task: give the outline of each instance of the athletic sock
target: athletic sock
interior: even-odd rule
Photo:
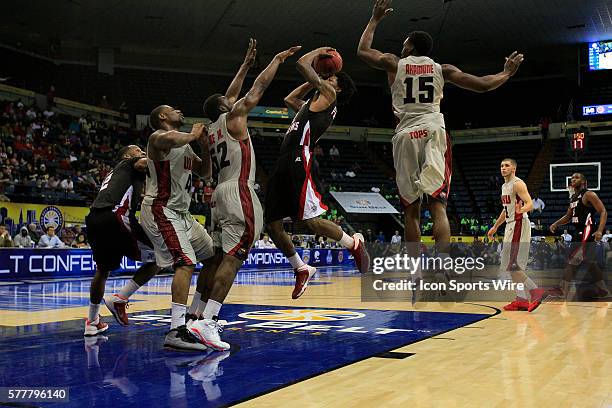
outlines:
[[[537,286],[528,276],[524,282],[525,291],[528,292],[534,289],[537,289]]]
[[[188,314],[192,314],[192,315],[196,314],[196,312],[201,302],[201,294],[196,290],[193,296],[193,298],[188,310]]]
[[[297,252],[293,255],[294,256],[288,257],[288,259],[294,269],[298,269],[304,265],[306,265],[305,264]]]
[[[529,299],[529,298],[525,290],[521,290],[517,289],[515,290],[518,298],[525,299],[525,300]]]
[[[344,232],[343,233],[342,237],[339,241],[341,245],[350,250],[355,248],[355,240]]]
[[[185,316],[187,309],[187,305],[172,302],[171,307],[172,312],[171,325],[171,330],[179,327],[180,326],[185,325]]]
[[[137,291],[140,287],[133,279],[130,279],[120,290],[118,294],[121,298],[127,300],[131,295]]]
[[[195,312],[195,315],[199,317],[200,316],[203,314],[203,310],[204,311],[207,304],[207,302],[201,300],[199,303],[197,308]]]
[[[213,319],[214,317],[218,317],[222,303],[212,300],[209,299],[206,304],[206,306],[203,313],[203,318],[206,319]]]
[[[93,324],[97,323],[98,315],[99,317],[99,312],[101,305],[102,304],[94,304],[90,302],[89,309],[88,319],[91,324]]]

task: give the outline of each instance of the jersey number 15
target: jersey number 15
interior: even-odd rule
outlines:
[[[422,76],[418,78],[418,85],[417,94],[415,98],[413,83],[416,78],[414,77],[406,77],[404,82],[406,85],[406,96],[404,99],[404,104],[415,103],[432,103],[434,98],[434,92],[433,77],[429,76]]]

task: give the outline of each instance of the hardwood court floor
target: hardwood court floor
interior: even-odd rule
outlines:
[[[292,276],[285,272],[241,272],[225,307],[227,319],[258,324],[229,326],[221,335],[233,344],[238,342],[243,348],[234,357],[244,356],[239,364],[224,356],[215,362],[215,368],[224,367],[223,378],[218,371],[211,382],[200,379],[204,392],[188,388],[185,399],[191,403],[201,397],[203,406],[239,405],[247,407],[293,406],[304,407],[370,407],[374,406],[423,407],[612,407],[612,305],[608,303],[546,303],[533,313],[500,311],[504,303],[496,302],[461,304],[418,303],[416,308],[408,302],[361,302],[360,277],[348,271],[329,270],[322,272],[300,300],[290,300]],[[47,284],[34,283],[1,287],[0,324],[3,338],[18,341],[21,326],[46,328],[31,338],[37,341],[42,336],[54,337],[53,330],[46,325],[61,322],[74,325],[67,329],[72,340],[81,339],[82,319],[87,313],[88,280]],[[158,278],[140,293],[134,295],[129,312],[134,318],[129,329],[111,323],[107,343],[100,347],[100,360],[113,343],[128,348],[134,339],[126,336],[150,323],[137,317],[153,313],[168,315],[170,278]],[[162,337],[161,327],[142,332],[142,336],[153,336],[152,354],[158,356],[164,352],[156,346]],[[259,388],[249,385],[258,376],[269,382]],[[123,280],[109,281],[107,291],[121,287]],[[276,359],[283,367],[284,377],[272,370]],[[295,325],[296,330],[274,329],[284,324]],[[4,386],[16,385],[6,383],[9,376],[3,374]],[[210,392],[211,385],[218,386],[218,392]],[[394,329],[399,331],[386,335],[379,334]],[[241,369],[248,378],[240,380]],[[270,357],[270,363],[264,363],[263,356]],[[159,321],[152,326],[168,326]],[[306,328],[312,336],[305,340]],[[93,386],[93,379],[82,387]]]

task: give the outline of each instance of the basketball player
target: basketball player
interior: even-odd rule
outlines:
[[[525,273],[527,265],[531,240],[531,226],[527,213],[533,209],[533,202],[526,185],[516,174],[517,162],[513,159],[507,158],[502,160],[500,167],[501,175],[506,182],[502,185],[501,202],[503,208],[494,225],[486,234],[491,242],[497,230],[502,224],[506,224],[501,255],[500,270],[504,272],[509,272],[514,283],[523,283],[524,289],[516,289],[517,295],[515,300],[503,308],[507,311],[533,311],[541,304],[544,293]],[[529,302],[525,290],[529,290],[530,300]]]
[[[202,123],[194,124],[190,133],[185,133],[178,131],[184,123],[184,117],[180,110],[164,105],[155,108],[150,115],[150,125],[155,131],[149,138],[147,148],[148,163],[146,188],[141,211],[141,224],[154,245],[157,265],[163,268],[173,268],[175,273],[172,283],[172,307],[171,330],[167,333],[164,346],[175,349],[204,351],[208,348],[187,330],[185,323],[186,306],[191,279],[196,263],[212,257],[213,253],[212,240],[202,225],[197,222],[188,211],[191,201],[192,169],[207,180],[211,178],[210,156],[206,153],[201,160],[194,152],[188,143],[196,141],[201,145],[203,152],[207,152],[206,129]]]
[[[376,0],[372,16],[363,33],[358,46],[358,56],[373,68],[386,71],[392,94],[393,109],[398,122],[392,142],[396,178],[401,200],[405,208],[405,241],[416,243],[420,242],[420,210],[422,196],[427,199],[433,220],[433,234],[439,255],[443,258],[448,256],[450,237],[450,229],[446,213],[446,201],[449,194],[452,169],[452,156],[450,139],[446,133],[444,118],[440,111],[440,102],[443,96],[444,83],[449,82],[462,88],[478,92],[490,91],[499,87],[515,74],[523,59],[523,55],[513,52],[506,60],[503,71],[497,74],[478,77],[463,72],[453,65],[440,65],[429,57],[434,42],[428,33],[420,31],[411,32],[404,42],[401,57],[388,53],[383,53],[371,47],[376,27],[384,17],[394,10],[390,8],[391,0]],[[418,245],[412,245],[411,256],[418,256]]]
[[[211,200],[214,246],[219,249],[220,255],[214,258],[220,259],[218,268],[209,272],[214,274],[210,295],[202,298],[205,303],[202,319],[190,321],[188,328],[202,343],[217,351],[229,350],[230,345],[220,340],[218,318],[221,307],[233,283],[237,272],[247,258],[250,249],[263,228],[263,216],[261,206],[254,189],[256,165],[254,152],[247,125],[248,113],[256,106],[273,79],[281,63],[302,47],[296,46],[277,54],[270,63],[255,80],[252,87],[244,97],[232,103],[232,99],[220,94],[214,94],[207,98],[203,106],[205,114],[212,122],[209,126],[208,135],[208,145],[213,163],[218,176],[217,185]]]
[[[87,230],[96,266],[96,272],[91,284],[89,314],[86,320],[84,335],[91,336],[107,331],[108,325],[100,321],[99,311],[104,294],[105,284],[110,272],[119,268],[121,260],[125,256],[144,263],[129,282],[116,294],[103,300],[118,322],[122,325],[128,325],[126,310],[128,299],[137,289],[151,279],[160,270],[153,261],[153,246],[136,219],[135,215],[143,189],[147,159],[144,152],[137,145],[128,145],[119,150],[120,161],[103,181],[99,192],[86,219]]]
[[[355,92],[355,84],[345,72],[339,72],[326,78],[321,78],[312,67],[316,58],[327,53],[331,48],[321,47],[306,54],[297,61],[297,69],[307,81],[289,94],[285,99],[286,105],[297,112],[282,143],[276,166],[268,180],[265,204],[265,217],[268,232],[276,245],[288,259],[295,271],[296,282],[292,295],[293,300],[299,298],[304,292],[309,281],[316,272],[316,268],[305,264],[297,253],[291,240],[283,228],[283,218],[289,217],[302,221],[313,234],[328,237],[339,242],[353,254],[358,269],[362,272],[367,272],[369,261],[362,234],[357,233],[351,237],[332,221],[319,218],[328,208],[322,201],[321,195],[322,189],[319,181],[315,156],[311,153],[320,138],[332,123],[337,113],[337,105],[346,104]],[[314,93],[308,100],[304,100],[307,94],[314,89]]]
[[[572,224],[574,229],[568,262],[561,284],[561,289],[565,298],[567,298],[572,280],[580,264],[584,262],[588,267],[588,272],[594,276],[597,292],[595,297],[600,298],[610,297],[610,293],[603,278],[603,274],[597,264],[595,242],[601,241],[607,220],[607,210],[595,192],[588,190],[585,175],[576,172],[571,178],[571,187],[573,194],[570,199],[570,204],[565,215],[550,226],[550,232],[555,233],[559,225]],[[596,230],[593,226],[595,213],[600,215],[599,225]]]

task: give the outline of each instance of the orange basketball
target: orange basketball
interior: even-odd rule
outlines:
[[[338,72],[342,69],[343,63],[342,57],[337,51],[333,49],[329,49],[326,54],[320,55],[315,59],[314,63],[314,67],[315,71],[321,75],[326,76],[334,74]]]

